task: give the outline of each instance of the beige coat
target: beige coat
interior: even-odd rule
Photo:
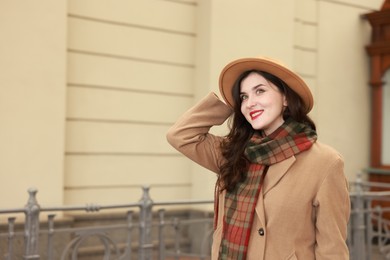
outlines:
[[[349,253],[345,242],[350,211],[348,185],[343,172],[343,161],[339,154],[329,146],[316,142],[310,149],[271,166],[268,171],[260,197],[256,206],[256,211],[249,244],[247,259],[254,260],[264,259],[269,260],[290,260],[297,259],[301,260],[324,259],[334,260],[349,259]],[[168,132],[167,137],[170,144],[183,154],[197,163],[218,174],[220,166],[224,159],[221,155],[219,145],[221,141],[221,137],[210,134],[209,129],[214,125],[220,125],[232,114],[231,109],[211,93],[202,100],[180,118]],[[219,210],[217,227],[214,233],[212,251],[212,259],[218,259],[218,253],[221,240],[222,223],[224,208],[224,192],[219,197]]]

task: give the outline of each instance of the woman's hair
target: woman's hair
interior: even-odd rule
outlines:
[[[229,133],[224,140],[221,145],[222,154],[225,158],[225,163],[220,168],[220,173],[217,181],[220,191],[225,190],[232,191],[238,183],[244,180],[249,163],[244,154],[247,143],[255,131],[241,112],[241,105],[240,90],[241,82],[252,73],[257,73],[264,77],[268,81],[274,84],[281,93],[285,95],[288,105],[283,113],[283,117],[285,120],[290,117],[298,122],[308,124],[314,131],[316,128],[314,123],[307,114],[306,114],[303,101],[299,95],[290,88],[287,84],[277,77],[264,71],[250,70],[241,74],[235,82],[232,88],[232,92],[234,105],[234,113],[229,123],[231,128]]]

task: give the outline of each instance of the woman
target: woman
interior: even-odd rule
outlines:
[[[189,158],[217,174],[215,209],[215,227],[212,250],[212,259],[264,259],[268,260],[289,259],[301,259],[305,260],[318,259],[349,259],[346,237],[350,210],[348,186],[343,170],[343,159],[334,149],[317,141],[317,137],[315,125],[308,115],[313,105],[312,95],[307,85],[299,76],[278,62],[265,58],[244,58],[229,63],[222,71],[220,77],[220,91],[225,103],[212,92],[183,115],[168,132],[167,139],[172,146]],[[221,137],[210,134],[209,130],[212,126],[221,124],[232,115],[230,131],[227,136]]]

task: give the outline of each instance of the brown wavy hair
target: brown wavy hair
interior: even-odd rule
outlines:
[[[238,77],[233,86],[231,91],[232,91],[234,106],[234,111],[233,116],[229,119],[230,131],[224,140],[221,145],[222,154],[226,160],[224,164],[220,166],[220,173],[218,177],[217,184],[220,191],[226,190],[232,192],[238,183],[244,181],[249,164],[249,163],[244,154],[245,148],[248,141],[255,131],[246,119],[241,112],[241,107],[240,90],[241,82],[252,73],[257,73],[264,77],[266,80],[272,83],[285,95],[288,105],[283,114],[285,120],[290,117],[296,121],[309,125],[313,130],[317,130],[315,124],[305,112],[303,100],[283,81],[277,77],[267,72],[254,70],[250,70],[243,73]]]

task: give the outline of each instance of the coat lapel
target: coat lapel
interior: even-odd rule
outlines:
[[[275,187],[282,177],[286,174],[288,170],[295,161],[296,160],[295,155],[291,157],[286,159],[278,163],[272,165],[269,169],[265,178],[263,186],[262,191],[258,200],[255,210],[260,222],[264,227],[266,224],[265,220],[264,201],[264,195],[270,190],[274,187]]]
[[[282,177],[286,174],[288,170],[295,161],[296,160],[295,155],[291,157],[286,159],[278,163],[274,164],[269,168],[268,172],[264,181],[263,190],[263,195],[264,195],[270,190],[274,187],[275,187]]]
[[[264,226],[266,225],[265,219],[264,204],[264,195],[270,190],[275,187],[282,177],[286,174],[288,170],[295,161],[296,160],[295,155],[291,157],[286,159],[278,163],[272,165],[269,169],[265,178],[262,190],[255,208],[255,211],[261,224]],[[219,195],[220,206],[219,204],[218,223],[222,223],[223,219],[223,215],[224,207],[223,205],[225,196],[225,191]]]

